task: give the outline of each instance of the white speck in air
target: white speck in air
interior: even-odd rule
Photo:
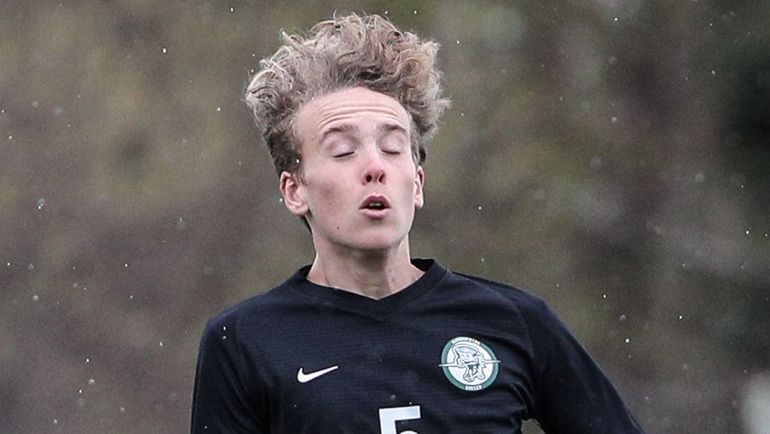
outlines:
[[[678,315],[678,319],[681,320],[683,320],[683,315],[679,314],[681,315]]]
[[[90,385],[94,385],[96,383],[95,379],[91,378],[88,380],[88,384]]]
[[[750,230],[747,229],[745,232],[747,236],[748,235],[750,234]]]
[[[129,266],[129,264],[128,263],[124,263],[124,268],[128,268]]]
[[[87,356],[84,360],[85,363],[90,363],[90,358],[88,357]]]
[[[33,108],[38,108],[39,106],[39,102],[35,100],[33,102],[32,100],[31,106],[32,104]]]
[[[162,53],[165,54],[166,54],[168,50],[167,49],[166,47],[162,47],[161,50]]]
[[[627,318],[625,314],[621,314],[619,318],[619,322],[620,320],[621,322],[626,320]]]
[[[119,411],[120,411],[121,414],[125,414],[126,412],[126,411],[125,407],[120,407]]]
[[[159,341],[159,346],[161,347],[165,346],[164,345],[163,341]]]
[[[44,198],[39,198],[37,201],[37,208],[38,210],[42,210],[46,203],[46,199]]]
[[[477,208],[478,211],[481,211],[483,208],[480,204]]]
[[[460,40],[458,40],[460,39],[456,40],[456,44],[459,45],[460,45]]]
[[[626,345],[627,344],[631,342],[631,339],[630,338],[626,338],[625,341]]]
[[[218,106],[216,109],[217,112],[221,112],[222,110],[222,108]]]
[[[618,122],[618,118],[615,116],[614,116],[610,119],[611,123],[616,123]]]
[[[416,10],[413,10],[413,14],[416,15],[418,14],[418,10],[414,9]]]
[[[35,302],[39,301],[39,296],[37,295],[33,295],[32,298],[33,301]]]
[[[58,424],[58,420],[57,419],[53,419],[53,424],[56,425]]]

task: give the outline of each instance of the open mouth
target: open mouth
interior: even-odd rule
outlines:
[[[389,204],[386,198],[382,196],[377,196],[373,195],[366,198],[362,204],[361,208],[369,210],[380,211],[389,208]]]

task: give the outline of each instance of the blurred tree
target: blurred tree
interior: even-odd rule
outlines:
[[[0,413],[8,432],[178,432],[187,425],[197,342],[205,320],[229,304],[271,287],[313,256],[305,228],[285,212],[277,194],[275,173],[241,100],[242,87],[261,59],[276,49],[280,30],[297,31],[338,10],[386,14],[401,26],[438,39],[448,93],[455,103],[429,150],[427,200],[412,235],[416,255],[436,257],[453,268],[521,285],[549,301],[608,371],[649,432],[739,432],[740,390],[750,377],[768,369],[768,226],[770,66],[767,2],[522,1],[304,2],[160,2],[133,0],[93,4],[85,2],[15,2],[0,15],[0,340]]]

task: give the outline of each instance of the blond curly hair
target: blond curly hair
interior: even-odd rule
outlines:
[[[390,96],[399,101],[410,116],[412,127],[412,152],[416,163],[423,164],[426,157],[425,145],[436,129],[440,115],[449,106],[449,100],[442,96],[441,73],[436,66],[437,42],[429,40],[423,41],[412,33],[399,31],[389,20],[378,15],[361,15],[351,14],[322,21],[312,27],[307,37],[282,33],[284,44],[272,56],[260,62],[260,70],[251,78],[246,91],[245,100],[268,147],[278,174],[283,172],[298,173],[301,167],[301,157],[294,126],[296,116],[301,106],[315,97],[350,87],[361,86]]]

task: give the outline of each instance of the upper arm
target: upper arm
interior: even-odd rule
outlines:
[[[243,359],[240,354],[235,324],[229,324],[225,321],[216,319],[209,322],[204,331],[199,350],[193,395],[191,426],[191,433],[267,433],[266,428],[261,416],[259,401],[256,395],[256,386],[247,374],[249,367],[244,366]]]
[[[614,386],[588,352],[566,328],[562,322],[542,303],[536,318],[530,318],[530,332],[537,359],[537,393],[534,415],[546,433],[643,433],[642,429],[626,407]]]

